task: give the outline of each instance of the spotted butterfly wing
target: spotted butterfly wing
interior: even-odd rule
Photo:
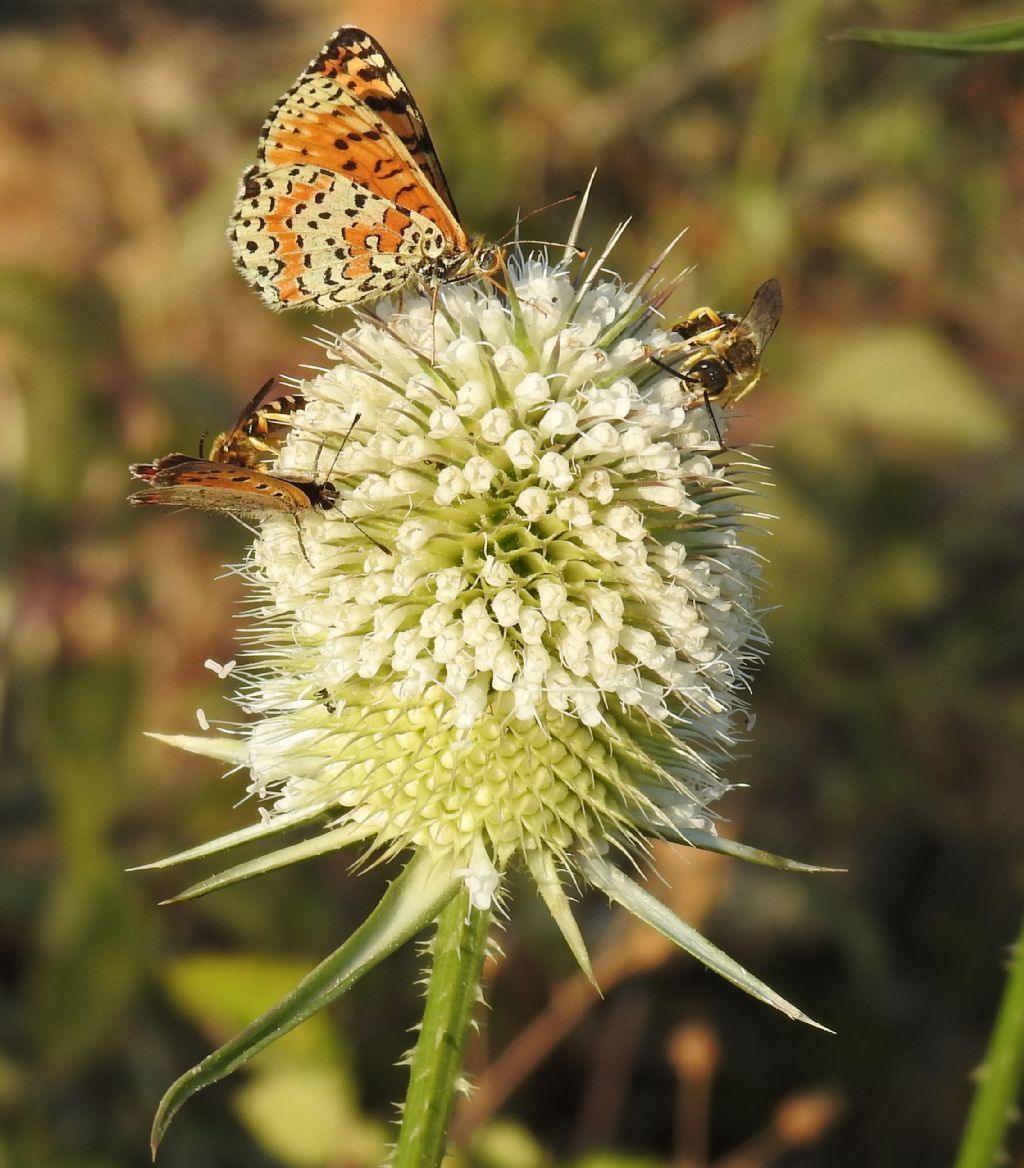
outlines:
[[[343,152],[342,165],[349,164],[352,179],[405,208],[419,211],[442,227],[459,233],[458,213],[422,114],[405,83],[382,47],[371,35],[352,25],[338,30],[287,93],[273,107],[265,123],[259,153],[260,163],[269,168],[311,161],[305,151],[310,143]],[[386,159],[388,171],[397,167],[419,173],[434,196],[417,201],[411,190],[403,191],[393,175],[368,173],[365,164],[393,149],[395,137],[404,149]],[[373,134],[382,120],[393,137],[383,140],[371,137],[375,153],[350,159],[351,141],[338,148],[337,139],[353,133]],[[449,215],[436,216],[437,198],[445,205]]]
[[[274,309],[308,304],[325,310],[376,299],[416,282],[431,286],[497,270],[498,251],[471,242],[460,222],[428,132],[414,99],[382,47],[360,28],[341,28],[272,109],[262,131],[257,162],[243,174],[229,232],[235,262],[242,274]]]

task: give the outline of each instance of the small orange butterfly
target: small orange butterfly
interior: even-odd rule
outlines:
[[[382,47],[364,30],[347,25],[338,31],[272,109],[261,131],[257,162],[243,174],[228,232],[236,265],[245,278],[275,310],[308,304],[324,310],[374,300],[417,283],[435,291],[444,283],[478,276],[491,277],[503,267],[502,248],[469,238],[462,225],[423,118],[409,90]]]
[[[313,508],[330,509],[337,501],[339,492],[332,483],[279,477],[258,469],[264,456],[276,453],[287,427],[284,417],[302,403],[298,396],[278,399],[267,407],[262,404],[275,383],[272,379],[260,389],[242,412],[234,426],[213,441],[210,459],[179,453],[168,454],[151,463],[132,464],[131,474],[149,485],[128,498],[133,505],[163,505],[228,512],[235,514],[256,516],[272,513],[298,514]]]

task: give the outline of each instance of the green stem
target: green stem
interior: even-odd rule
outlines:
[[[977,1087],[954,1168],[991,1168],[1002,1160],[1008,1124],[1014,1119],[1024,1071],[1024,921],[1022,929],[1013,948],[1006,986],[984,1063],[976,1075]]]
[[[471,909],[466,891],[454,898],[440,914],[433,949],[433,961],[422,1024],[412,1060],[409,1087],[404,1106],[401,1126],[391,1168],[438,1168],[445,1152],[448,1124],[478,990],[490,922],[490,911]]]

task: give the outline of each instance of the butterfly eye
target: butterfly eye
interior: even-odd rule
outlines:
[[[317,497],[314,501],[317,506],[324,510],[329,510],[336,504],[339,497],[339,491],[332,483],[324,482],[317,485]]]
[[[485,247],[477,254],[477,268],[483,275],[493,275],[500,271],[503,257],[502,249],[498,247]]]
[[[723,391],[729,383],[730,373],[725,363],[717,359],[706,359],[697,363],[686,372],[686,380],[694,380],[699,383],[706,393],[713,396]]]

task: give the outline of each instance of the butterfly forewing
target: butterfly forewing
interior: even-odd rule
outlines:
[[[402,207],[424,214],[454,239],[463,238],[454,203],[422,115],[406,84],[378,42],[362,29],[350,26],[340,28],[270,113],[264,128],[259,159],[268,168],[309,162],[337,172]],[[420,178],[419,188],[409,178]]]
[[[301,485],[253,470],[205,460],[184,460],[173,454],[144,469],[149,472],[136,475],[147,480],[148,488],[129,497],[135,505],[155,504],[231,512],[235,514],[296,513],[312,508],[314,501]]]
[[[247,468],[206,460],[192,459],[173,453],[152,464],[137,464],[131,468],[133,474],[147,482],[147,488],[130,496],[130,503],[137,505],[153,504],[229,512],[235,514],[257,516],[270,513],[298,514],[314,507],[329,509],[337,500],[337,490],[331,483],[316,483],[280,478]]]

